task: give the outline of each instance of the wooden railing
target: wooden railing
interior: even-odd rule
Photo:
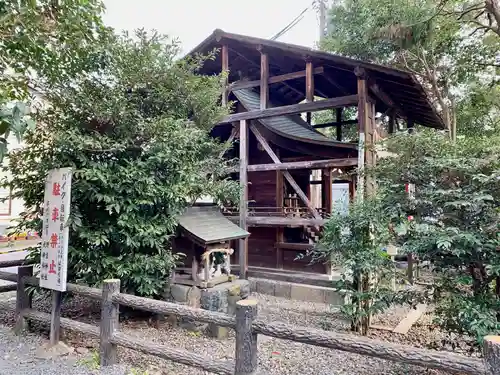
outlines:
[[[458,374],[484,374],[495,375],[500,374],[500,337],[485,337],[484,360],[443,352],[429,350],[375,340],[350,334],[327,331],[275,322],[269,323],[258,318],[257,309],[259,304],[254,300],[242,300],[237,303],[235,316],[193,308],[182,305],[120,293],[120,280],[105,280],[101,289],[68,284],[67,291],[101,301],[101,319],[99,327],[65,318],[60,318],[60,327],[99,338],[100,342],[100,361],[102,366],[113,365],[117,360],[117,345],[123,346],[165,359],[217,373],[243,375],[256,374],[258,369],[258,356],[257,335],[261,334],[272,337],[399,362],[436,369]],[[118,318],[120,305],[161,314],[167,314],[236,329],[235,360],[229,361],[209,359],[199,354],[174,348],[133,337],[120,332]],[[38,286],[38,279],[31,276],[32,266],[19,267],[17,275],[0,271],[0,279],[16,282],[17,295],[16,300],[16,331],[21,332],[27,319],[47,323],[51,320],[50,315],[31,309],[31,300],[25,290],[25,285]],[[0,309],[11,309],[10,304],[0,302]],[[0,262],[0,268],[6,263]]]
[[[303,206],[295,207],[258,207],[248,206],[248,216],[258,216],[281,217],[313,218],[313,217],[307,207],[301,207]],[[224,215],[229,216],[239,216],[239,207],[225,207],[222,211]],[[321,217],[326,219],[332,216],[325,209],[321,208],[316,208]]]

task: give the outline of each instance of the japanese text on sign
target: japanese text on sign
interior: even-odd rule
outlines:
[[[44,288],[60,291],[66,291],[68,248],[68,240],[69,230],[66,223],[70,210],[71,182],[71,168],[52,169],[48,174],[45,187],[41,255],[40,276],[40,286]]]

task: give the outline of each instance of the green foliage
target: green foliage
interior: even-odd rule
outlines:
[[[497,313],[500,301],[500,288],[495,288],[500,279],[500,150],[500,140],[498,136],[485,138],[467,138],[453,143],[442,135],[431,132],[422,132],[414,136],[398,135],[386,141],[387,150],[396,156],[380,160],[376,168],[372,171],[382,191],[382,203],[389,213],[396,237],[403,251],[416,253],[421,260],[430,262],[437,276],[432,289],[432,295],[437,307],[438,322],[449,331],[470,335],[480,342],[485,333],[497,334],[500,328]],[[403,189],[406,181],[415,185],[415,199],[408,199]],[[410,225],[404,222],[404,218],[411,215],[414,219]]]
[[[17,198],[22,198],[26,207],[21,226],[40,229],[41,204],[43,200],[44,178],[49,169],[68,166],[74,168],[70,219],[69,280],[94,285],[108,278],[120,278],[125,291],[146,296],[158,296],[162,294],[172,268],[179,257],[171,252],[170,242],[177,229],[176,217],[188,205],[202,195],[210,195],[219,200],[229,200],[238,194],[237,186],[224,177],[228,163],[218,157],[228,146],[210,138],[210,130],[228,110],[220,106],[221,78],[201,76],[194,74],[206,59],[201,57],[187,61],[175,61],[179,46],[160,35],[139,31],[133,38],[126,35],[110,39],[98,48],[106,51],[105,58],[89,61],[94,64],[91,74],[76,76],[70,86],[63,78],[60,82],[54,81],[46,94],[51,106],[38,114],[44,123],[26,134],[26,147],[11,153],[8,168],[13,176],[8,182]]]
[[[344,270],[341,279],[336,286],[344,295],[348,297],[350,302],[342,306],[341,310],[351,321],[356,330],[367,331],[369,318],[372,314],[382,311],[392,303],[394,294],[389,281],[396,276],[394,264],[383,249],[389,244],[390,236],[388,216],[377,197],[366,201],[357,201],[352,204],[347,215],[336,214],[329,219],[324,228],[323,236],[318,247],[312,251],[312,261],[325,261],[330,260]]]
[[[33,127],[32,121],[24,117],[30,113],[26,106],[30,101],[31,88],[46,90],[46,86],[56,81],[71,80],[77,75],[84,74],[92,64],[90,57],[96,52],[91,46],[97,43],[108,35],[102,23],[101,16],[103,5],[100,0],[55,2],[51,0],[24,1],[12,0],[5,0],[0,2],[0,66],[0,133],[0,157],[5,153],[6,139],[11,131],[19,137],[27,127]],[[16,104],[12,102],[24,102]]]
[[[332,122],[337,120],[335,112],[331,110],[326,110],[312,113],[313,124],[320,124]],[[357,126],[355,125],[346,125],[342,127],[342,141],[349,142],[356,141],[358,137]],[[354,107],[343,108],[342,117],[342,121],[356,119],[357,113],[357,109]],[[325,135],[331,138],[336,139],[336,127],[330,127],[324,128],[317,129]]]
[[[462,23],[451,9],[467,2],[463,0],[443,2],[431,0],[348,0],[341,2],[336,2],[330,10],[329,34],[322,44],[323,49],[344,55],[378,63],[386,64],[412,72],[423,85],[432,101],[441,112],[444,122],[451,128],[457,119],[459,133],[472,133],[468,127],[472,122],[462,121],[471,107],[470,98],[477,93],[476,87],[489,86],[498,86],[494,68],[500,42],[499,35],[476,32],[466,23]],[[483,122],[486,115],[491,115],[488,111],[478,110],[474,113],[484,115],[476,121]],[[495,90],[481,92],[491,99],[495,98]]]
[[[89,370],[93,371],[101,369],[100,368],[100,356],[98,351],[94,350],[92,350],[90,354],[90,356],[88,356],[77,361],[77,364],[85,367]]]

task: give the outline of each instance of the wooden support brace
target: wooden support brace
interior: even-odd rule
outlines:
[[[295,191],[299,197],[303,202],[309,209],[315,219],[320,219],[322,218],[318,211],[314,207],[306,195],[302,190],[288,171],[283,171],[283,175],[287,180]],[[277,164],[281,164],[281,162],[267,141],[260,132],[254,125],[250,125],[250,129],[256,137],[259,142],[266,151],[273,161],[273,162]]]
[[[236,136],[239,132],[238,133],[238,128],[233,126],[231,133],[226,143],[232,144],[232,143],[236,137]],[[219,158],[222,158],[224,155],[226,151],[226,149],[219,154]]]
[[[306,73],[306,70],[274,76],[269,76],[269,84],[282,83],[288,80],[292,80],[305,77]],[[232,91],[254,87],[258,87],[262,84],[260,80],[254,80],[252,81],[237,81],[232,83],[228,88]],[[313,70],[313,74],[322,74],[324,71],[323,67],[318,67]]]

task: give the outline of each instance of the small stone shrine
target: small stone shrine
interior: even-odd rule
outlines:
[[[177,269],[171,280],[169,291],[166,297],[173,302],[213,311],[234,314],[237,300],[248,298],[250,290],[249,281],[241,280],[231,273],[231,256],[235,252],[231,247],[232,241],[246,238],[250,234],[233,223],[221,214],[219,207],[212,205],[197,205],[187,209],[178,219],[180,234],[175,243],[175,250],[186,255],[185,260],[185,267]],[[227,333],[226,328],[209,325],[208,329],[210,334],[218,338],[225,337]],[[184,322],[192,327],[194,322]]]

